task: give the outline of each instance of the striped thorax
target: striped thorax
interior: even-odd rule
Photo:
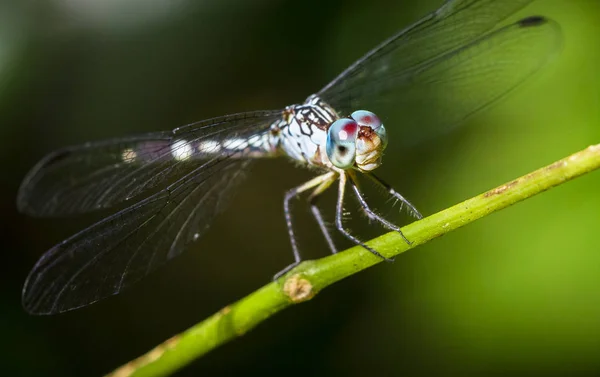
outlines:
[[[284,111],[282,120],[273,124],[271,128],[272,135],[277,135],[277,142],[284,153],[293,159],[306,164],[325,168],[336,171],[344,170],[356,167],[362,171],[370,171],[380,166],[382,153],[387,144],[387,136],[383,125],[377,116],[370,112],[362,110],[353,112],[348,118],[341,118],[333,108],[315,95],[311,95],[304,104],[288,106]]]

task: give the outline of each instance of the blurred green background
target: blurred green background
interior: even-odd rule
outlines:
[[[216,0],[197,2],[189,0],[50,0],[0,2],[0,126],[2,251],[0,297],[1,375],[96,376],[107,372],[266,283],[292,259],[282,214],[282,193],[312,175],[282,159],[257,163],[228,210],[192,249],[127,292],[83,309],[53,317],[29,317],[20,306],[20,291],[28,271],[45,250],[98,218],[54,220],[31,219],[15,212],[17,186],[30,167],[47,152],[66,145],[134,133],[168,129],[197,120],[239,111],[278,108],[303,100],[381,40],[440,5],[441,1],[357,1]],[[283,312],[242,337],[196,361],[177,375],[327,375],[362,376],[372,373],[400,375],[596,376],[600,374],[600,245],[598,234],[600,173],[593,173],[488,217],[397,258],[395,264],[382,264],[326,289],[312,301]],[[540,13],[559,21],[565,37],[561,55],[505,101],[471,119],[457,132],[422,144],[402,154],[402,160],[385,160],[380,174],[428,215],[600,141],[600,3],[596,0],[538,0],[512,18]],[[303,206],[295,205],[304,256],[314,258],[327,254],[327,246]],[[382,232],[363,223],[358,233],[368,237]],[[391,134],[402,133],[388,124]]]

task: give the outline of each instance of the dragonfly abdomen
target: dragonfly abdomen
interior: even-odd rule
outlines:
[[[224,138],[182,139],[172,138],[161,140],[145,141],[121,151],[121,161],[128,163],[142,163],[172,160],[180,161],[195,160],[204,160],[220,156],[232,158],[249,158],[270,157],[277,154],[277,143],[273,134],[269,130],[249,136],[232,137]]]

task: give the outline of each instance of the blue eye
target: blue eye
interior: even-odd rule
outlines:
[[[387,145],[387,134],[383,124],[377,115],[369,111],[363,110],[357,110],[351,114],[351,118],[355,120],[360,126],[370,127],[380,138],[384,149]]]
[[[341,169],[346,169],[350,168],[354,165],[356,154],[356,138],[358,133],[359,127],[356,121],[352,119],[339,119],[332,124],[328,129],[326,147],[326,152],[329,159],[333,165]]]
[[[387,145],[388,141],[387,134],[385,127],[384,128],[383,123],[379,128],[375,130],[376,134],[379,136],[382,143],[382,148],[385,149]]]
[[[382,124],[379,118],[373,113],[369,111],[363,110],[359,110],[351,113],[351,118],[353,119],[361,126],[371,127],[373,130],[377,130]]]

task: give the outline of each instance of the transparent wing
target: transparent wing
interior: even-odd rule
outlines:
[[[227,140],[243,140],[268,128],[270,124],[281,117],[281,111],[260,111],[230,115],[207,120],[181,127],[172,131],[154,133],[133,137],[97,142],[66,148],[52,153],[39,162],[27,175],[20,188],[17,200],[18,210],[33,216],[61,216],[82,213],[111,206],[120,202],[131,199],[151,189],[160,189],[193,171],[216,154],[227,155],[220,146]]]
[[[345,92],[360,93],[362,86],[373,86],[373,81],[381,82],[388,75],[389,67],[398,73],[411,70],[417,66],[457,48],[495,27],[502,20],[533,1],[531,0],[447,0],[442,7],[389,38],[363,56],[339,75],[318,93],[322,98],[337,99],[336,103],[340,109],[347,111],[353,110],[344,108],[343,97]]]
[[[23,289],[22,299],[25,309],[34,314],[53,314],[77,308],[118,293],[183,251],[187,244],[199,238],[208,228],[213,219],[224,207],[232,189],[243,176],[256,151],[249,149],[249,139],[268,135],[268,126],[281,116],[281,111],[238,114],[201,122],[168,132],[89,144],[66,149],[49,156],[34,168],[21,188],[19,203],[21,208],[38,215],[49,215],[82,212],[111,205],[143,193],[147,194],[145,198],[84,230],[55,246],[43,255],[30,273]]]
[[[29,275],[23,289],[22,302],[27,311],[34,314],[54,314],[84,306],[119,292],[142,278],[181,252],[187,244],[199,238],[208,228],[211,221],[222,208],[231,194],[231,190],[244,174],[251,160],[244,160],[227,157],[213,159],[197,166],[186,175],[163,190],[97,223],[53,247],[38,261]]]
[[[357,109],[366,109],[383,115],[388,127],[393,129],[390,119],[402,132],[402,137],[405,142],[420,136],[427,136],[446,130],[505,94],[538,70],[561,48],[561,33],[557,23],[541,17],[531,17],[485,34],[499,22],[531,1],[449,1],[439,10],[389,39],[360,59],[324,88],[318,94],[344,116]]]

